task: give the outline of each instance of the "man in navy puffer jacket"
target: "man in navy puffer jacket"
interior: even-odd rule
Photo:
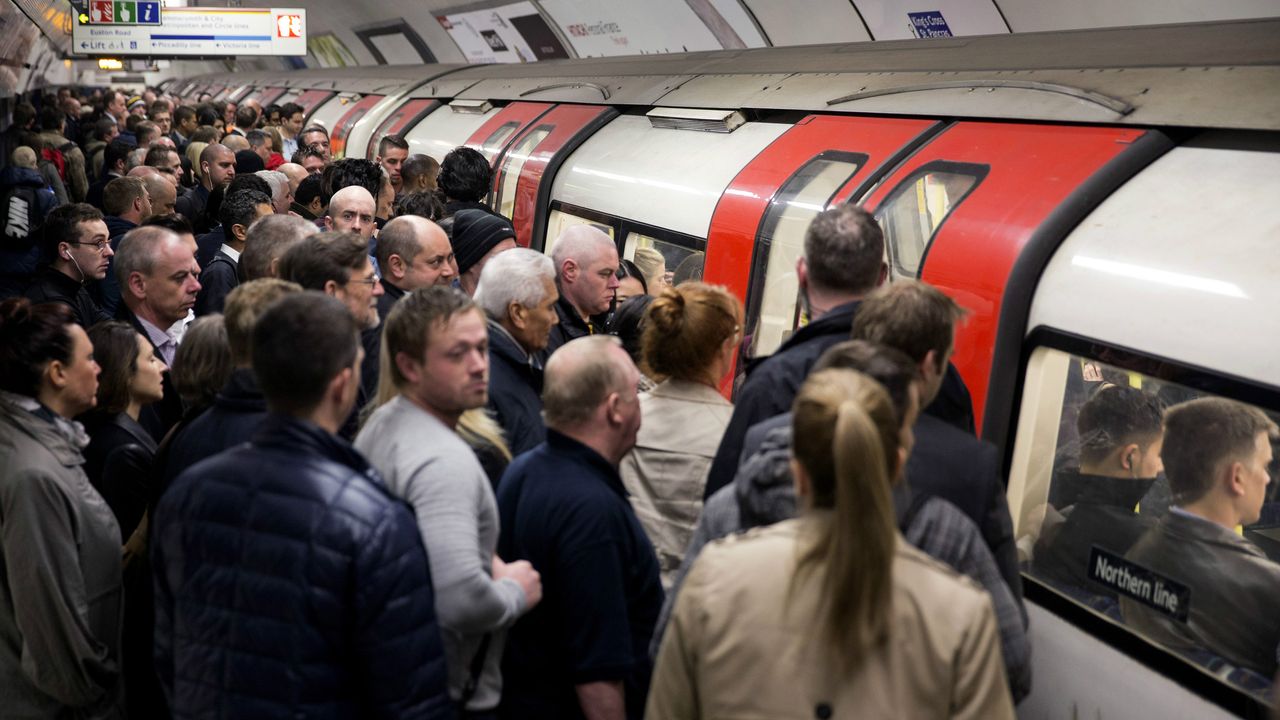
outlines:
[[[285,296],[266,309],[253,329],[253,369],[271,411],[252,441],[192,466],[177,478],[156,509],[151,546],[156,602],[155,652],[157,672],[174,718],[453,718],[455,713],[446,691],[446,671],[427,560],[412,512],[385,490],[379,477],[358,452],[334,434],[353,407],[360,379],[360,332],[342,303],[314,291]]]

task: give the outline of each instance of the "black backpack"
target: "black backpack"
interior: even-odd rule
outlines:
[[[0,244],[6,249],[28,249],[38,240],[43,222],[38,194],[40,189],[29,186],[13,186],[0,191]]]

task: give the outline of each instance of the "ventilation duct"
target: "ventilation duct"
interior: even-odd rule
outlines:
[[[674,108],[666,108],[658,107],[646,113],[653,128],[725,133],[731,132],[746,121],[742,112],[735,110],[729,110]]]

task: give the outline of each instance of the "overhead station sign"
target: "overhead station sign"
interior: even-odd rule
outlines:
[[[147,0],[89,0],[87,10],[77,17],[73,27],[72,51],[78,55],[207,56],[306,56],[306,10],[298,8],[166,8],[161,12],[160,3]]]

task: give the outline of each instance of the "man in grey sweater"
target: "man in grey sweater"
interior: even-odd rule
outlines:
[[[451,288],[430,286],[406,295],[387,315],[384,330],[384,350],[390,371],[381,381],[394,383],[396,394],[377,409],[358,434],[355,445],[382,474],[390,490],[413,506],[428,555],[449,672],[450,693],[469,717],[486,717],[496,709],[502,690],[500,667],[506,629],[541,599],[541,578],[527,561],[504,563],[494,555],[499,535],[499,518],[491,485],[469,446],[454,432],[461,413],[486,405],[488,377],[486,318],[465,294]]]

